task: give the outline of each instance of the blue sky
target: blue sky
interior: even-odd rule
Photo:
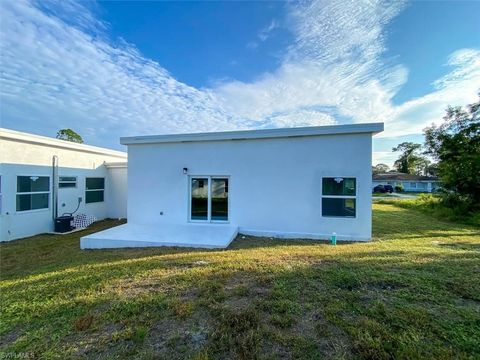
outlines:
[[[68,0],[60,1],[0,1],[1,18],[0,25],[0,126],[53,137],[59,128],[71,127],[83,136],[87,143],[120,149],[118,137],[130,135],[282,127],[383,121],[387,130],[374,139],[374,162],[392,163],[395,157],[389,150],[400,141],[422,141],[422,129],[433,122],[440,122],[446,105],[464,105],[475,101],[480,87],[480,27],[477,20],[480,10],[480,2],[385,2],[379,1],[245,2],[78,2]]]

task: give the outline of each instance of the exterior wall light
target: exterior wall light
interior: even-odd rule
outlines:
[[[183,174],[187,174],[188,172],[188,168],[184,167],[183,170]]]

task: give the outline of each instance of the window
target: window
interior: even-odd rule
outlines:
[[[16,211],[23,211],[43,209],[49,208],[50,186],[50,178],[47,176],[17,176]]]
[[[228,178],[220,177],[198,177],[194,178],[191,178],[190,187],[190,220],[197,221],[228,221]]]
[[[417,187],[417,183],[415,182],[410,182],[410,188],[416,188]]]
[[[77,184],[77,177],[73,177],[61,176],[59,178],[59,188],[76,188]]]
[[[86,178],[86,184],[85,203],[90,203],[103,202],[104,200],[105,178]]]
[[[327,177],[322,179],[322,217],[356,217],[356,178]]]

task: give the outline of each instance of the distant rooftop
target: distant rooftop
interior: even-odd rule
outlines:
[[[374,134],[384,131],[384,123],[364,123],[362,124],[336,125],[308,127],[285,128],[273,129],[249,130],[238,131],[216,132],[197,133],[181,134],[155,135],[128,137],[122,137],[120,140],[121,144],[127,145],[140,144],[164,143],[185,142],[219,141],[234,140],[242,140],[280,138],[299,137],[326,135],[336,135],[366,133]]]
[[[393,173],[374,174],[373,176],[373,180],[379,181],[388,180],[396,180],[403,181],[401,180],[414,181],[437,181],[439,177],[431,176],[425,176],[412,174],[408,174],[396,172],[391,172]]]

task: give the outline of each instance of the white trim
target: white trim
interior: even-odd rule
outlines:
[[[105,167],[110,168],[128,168],[128,162],[124,161],[126,162],[104,162]]]
[[[155,135],[146,136],[124,137],[120,138],[120,143],[124,145],[145,144],[164,143],[187,142],[215,141],[236,140],[266,139],[271,138],[277,138],[300,137],[326,135],[351,134],[366,133],[374,134],[384,131],[384,123],[365,123],[363,124],[337,125],[306,127],[271,129],[218,132],[197,133],[179,134]]]

